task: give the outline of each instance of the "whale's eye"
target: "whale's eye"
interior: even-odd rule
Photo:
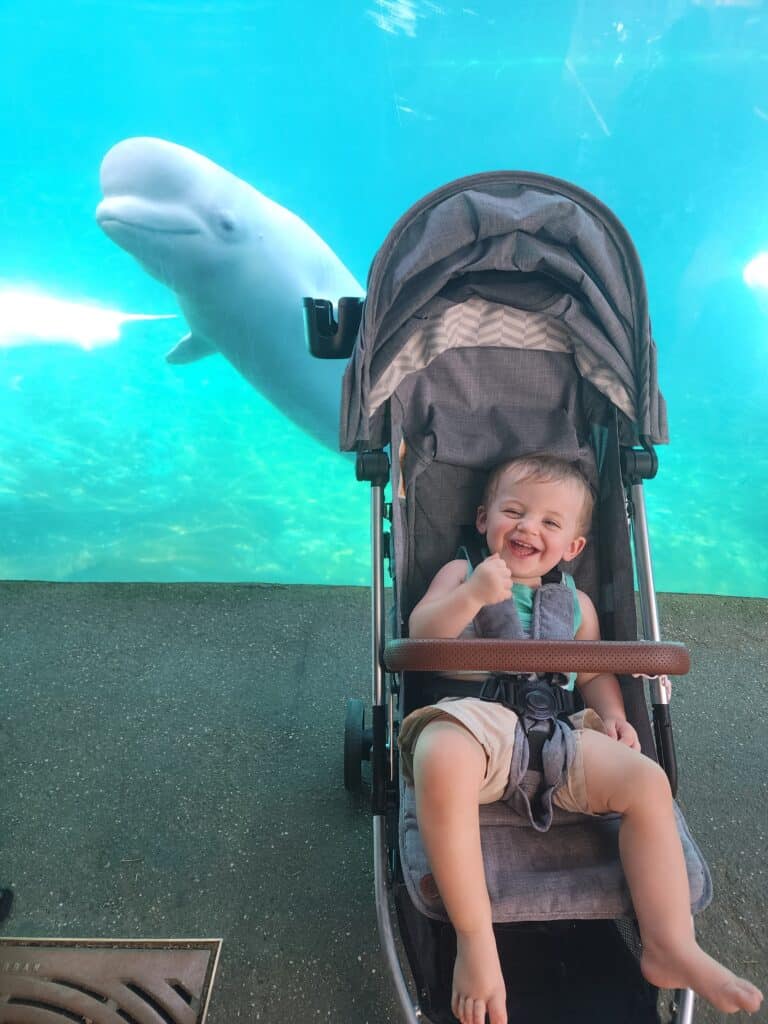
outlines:
[[[220,216],[219,223],[220,229],[226,233],[230,233],[234,232],[236,226],[233,218],[225,214]]]

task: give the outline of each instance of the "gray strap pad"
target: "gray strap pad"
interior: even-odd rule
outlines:
[[[528,738],[519,720],[517,724],[508,784],[502,799],[517,813],[528,820],[533,828],[541,832],[548,831],[552,823],[554,794],[567,777],[576,754],[576,738],[571,728],[561,720],[555,719],[552,735],[544,741],[542,752],[542,773],[529,771],[530,748]]]
[[[575,756],[576,740],[570,727],[560,719],[552,719],[552,735],[544,741],[542,749],[542,773],[529,771],[530,753],[529,740],[522,723],[518,720],[508,786],[502,799],[539,831],[548,831],[552,822],[552,804],[554,793],[566,780]],[[564,578],[560,582],[543,584],[534,593],[530,635],[532,639],[572,640],[574,635],[575,612],[574,608],[575,594]],[[489,638],[522,639],[526,638],[513,597],[505,601],[481,608],[473,622],[478,636]]]
[[[564,578],[558,583],[546,583],[537,588],[534,594],[530,633],[524,632],[513,597],[496,604],[483,606],[474,618],[475,633],[480,637],[518,640],[528,638],[535,639],[572,640],[575,632],[574,592]]]

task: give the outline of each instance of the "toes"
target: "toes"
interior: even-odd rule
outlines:
[[[750,1013],[754,1013],[760,1008],[763,998],[762,992],[751,983],[743,979],[738,979],[739,1007]]]
[[[451,1008],[454,1015],[462,1024],[485,1024],[486,1020],[486,1004],[484,1000],[479,1000],[464,996],[455,994],[452,999]]]
[[[722,987],[718,993],[713,993],[711,1001],[717,1008],[726,1013],[735,1013],[739,1011],[745,1011],[751,1014],[755,1012],[760,1008],[762,1001],[762,992],[745,979],[734,977],[730,983]]]
[[[506,1006],[506,996],[491,998],[488,1002],[487,1010],[490,1020],[490,1024],[508,1024],[508,1018]]]
[[[721,989],[721,997],[716,1003],[723,1012],[732,1013],[742,1010],[752,1013],[759,1009],[762,1001],[762,993],[747,980],[734,976],[730,982]]]
[[[486,1020],[490,1019],[490,1024],[508,1024],[508,1018],[506,1008],[506,998],[504,993],[491,996],[488,1000],[476,999],[453,991],[451,1002],[451,1011],[461,1024],[486,1024]]]
[[[456,998],[456,1008],[453,1012],[461,1024],[473,1024],[470,1014],[472,1000],[464,995],[458,995]]]
[[[467,1001],[471,1003],[471,1013],[467,1013],[467,1018],[468,1024],[485,1024],[486,1018],[486,1005],[484,1000]]]
[[[457,1019],[463,1023],[463,1015],[462,1017],[463,1009],[464,997],[454,991],[452,994],[451,1005],[451,1011]]]

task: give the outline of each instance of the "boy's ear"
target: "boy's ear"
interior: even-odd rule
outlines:
[[[481,505],[478,508],[476,516],[476,528],[479,533],[484,534],[486,533],[487,525],[487,513],[485,507]]]
[[[569,562],[577,557],[585,548],[587,541],[585,537],[579,536],[572,541],[563,557],[563,561]]]

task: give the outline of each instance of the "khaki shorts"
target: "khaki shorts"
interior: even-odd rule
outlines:
[[[486,770],[479,796],[480,804],[492,803],[501,800],[507,787],[518,716],[503,704],[470,698],[447,698],[436,704],[417,709],[407,716],[401,727],[399,741],[401,765],[406,782],[413,784],[413,754],[419,737],[426,726],[437,719],[452,719],[467,729],[482,747],[486,756]],[[566,780],[554,793],[553,802],[567,812],[590,814],[587,802],[582,746],[582,731],[588,729],[605,732],[602,720],[593,709],[586,709],[571,716],[570,720],[575,730],[576,753]]]

